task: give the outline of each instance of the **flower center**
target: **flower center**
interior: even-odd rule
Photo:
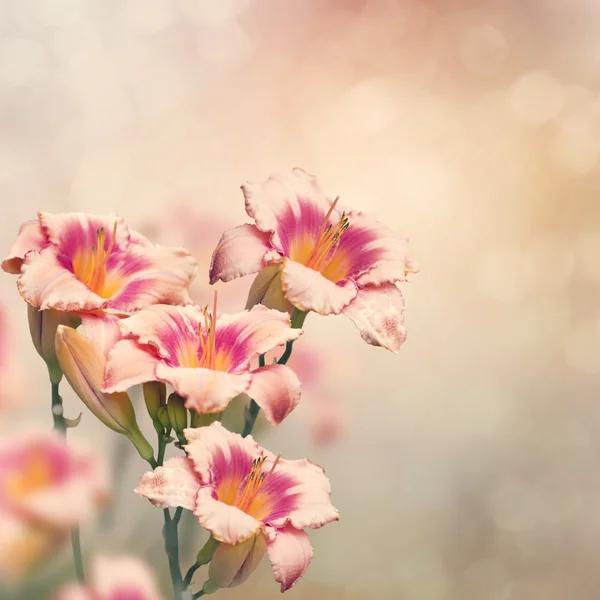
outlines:
[[[339,221],[335,224],[329,224],[329,219],[339,199],[339,195],[332,204],[324,219],[319,236],[316,243],[309,254],[304,264],[308,267],[321,272],[331,260],[336,251],[336,245],[340,238],[350,225],[349,221],[344,210]]]
[[[116,238],[117,225],[117,221],[115,221],[109,246],[105,249],[106,236],[106,232],[103,227],[96,231],[96,244],[92,245],[91,252],[88,250],[78,251],[73,260],[73,269],[74,273],[91,291],[104,298],[109,298],[114,294],[115,290],[113,285],[107,285],[107,262],[113,250]]]
[[[239,509],[259,519],[264,512],[271,499],[269,495],[264,492],[264,486],[273,473],[280,459],[280,453],[276,458],[270,470],[266,473],[262,471],[264,463],[267,457],[264,456],[253,460],[251,468],[241,492],[236,499],[235,504]]]
[[[203,310],[205,334],[203,333],[201,322],[198,326],[198,330],[200,345],[202,352],[200,357],[197,362],[198,367],[215,370],[228,371],[231,365],[228,353],[217,349],[216,342],[217,295],[217,291],[215,289],[212,314],[208,315],[208,305]]]
[[[53,478],[53,471],[43,451],[36,449],[29,452],[22,469],[8,477],[5,484],[5,489],[9,498],[13,500],[19,500],[52,484]]]

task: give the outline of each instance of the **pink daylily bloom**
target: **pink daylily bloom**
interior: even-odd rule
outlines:
[[[218,421],[210,426],[184,430],[189,443],[186,447],[188,456],[168,459],[165,465],[143,475],[135,492],[147,498],[158,507],[180,506],[193,511],[200,524],[211,532],[212,536],[221,543],[217,553],[235,553],[235,548],[253,538],[263,536],[275,578],[281,585],[282,592],[288,589],[304,574],[314,552],[304,528],[319,528],[339,518],[339,514],[330,501],[330,484],[322,468],[306,460],[283,460],[261,447],[249,436],[244,438],[225,429]],[[214,576],[222,577],[227,561],[226,556],[214,557],[220,563]],[[235,585],[241,581],[234,580],[228,585]]]
[[[214,253],[210,271],[210,282],[228,281],[246,274],[259,273],[260,283],[259,296],[277,296],[271,287],[277,287],[288,302],[301,311],[313,311],[325,315],[344,313],[355,323],[365,341],[396,352],[406,337],[403,321],[404,300],[396,284],[407,280],[405,276],[418,270],[409,250],[407,239],[361,213],[341,211],[337,199],[331,202],[320,189],[315,178],[298,167],[289,172],[273,177],[262,183],[242,185],[246,211],[255,223],[238,226],[224,233]]]
[[[21,228],[17,239],[8,256],[2,263],[2,268],[7,272],[20,275],[17,284],[22,297],[30,304],[42,310],[53,309],[69,312],[85,312],[103,310],[130,312],[158,303],[186,304],[190,302],[187,289],[197,271],[197,264],[188,252],[182,249],[156,246],[139,234],[129,230],[122,218],[115,215],[99,216],[80,213],[48,214],[39,212],[38,220],[26,222]]]
[[[100,556],[95,558],[91,565],[87,579],[86,585],[76,584],[70,584],[64,587],[54,596],[54,600],[163,600],[163,596],[159,592],[155,579],[151,571],[142,561],[135,557],[126,556],[114,557],[104,557]]]
[[[0,521],[2,534],[0,538],[0,570],[13,577],[21,575],[30,567],[53,550],[56,544],[64,540],[74,525],[92,516],[96,508],[107,496],[107,478],[104,466],[93,454],[78,449],[53,433],[33,433],[25,434],[21,432],[18,436],[4,437],[0,443]]]
[[[123,391],[134,385],[150,381],[160,381],[170,384],[179,395],[186,399],[186,407],[203,414],[223,411],[234,397],[244,392],[251,396],[264,411],[266,418],[274,425],[279,424],[297,405],[301,392],[301,384],[292,370],[284,365],[269,365],[256,369],[251,366],[254,359],[275,347],[295,339],[301,334],[301,330],[291,328],[288,314],[258,306],[249,311],[231,315],[216,313],[216,305],[211,314],[195,306],[177,307],[157,304],[118,323],[125,339],[117,343],[108,355],[104,388],[108,392]]]

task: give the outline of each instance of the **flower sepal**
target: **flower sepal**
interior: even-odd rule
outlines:
[[[267,546],[265,537],[261,532],[238,544],[231,544],[221,543],[215,552],[209,567],[209,580],[219,588],[236,587],[244,583],[260,563],[266,551]]]

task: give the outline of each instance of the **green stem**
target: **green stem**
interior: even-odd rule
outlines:
[[[56,431],[63,436],[66,435],[66,425],[63,413],[63,404],[62,399],[59,393],[59,383],[51,382],[52,390],[52,399],[51,408],[53,417],[54,429]]]
[[[85,581],[83,562],[81,547],[80,532],[79,527],[74,527],[71,533],[71,537],[75,568],[77,579],[80,583],[84,583]]]
[[[248,414],[244,424],[244,428],[242,433],[242,437],[247,437],[252,431],[254,427],[257,418],[260,411],[260,408],[257,403],[252,399],[248,408]]]
[[[178,524],[176,520],[171,518],[169,509],[163,509],[164,519],[164,529],[165,549],[168,559],[171,578],[174,596],[174,600],[181,600],[182,593],[185,589],[179,565],[179,552],[178,529]]]
[[[209,563],[211,560],[220,543],[211,536],[199,552],[195,563],[189,569],[184,579],[184,586],[187,588],[191,583],[195,572],[202,566]]]

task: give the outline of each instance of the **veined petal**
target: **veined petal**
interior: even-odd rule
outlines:
[[[322,468],[306,459],[298,460],[290,460],[280,459],[272,476],[267,482],[265,492],[270,492],[276,501],[272,504],[270,514],[265,515],[261,520],[268,525],[278,528],[285,527],[288,523],[297,529],[312,528],[319,528],[340,518],[337,510],[331,503],[331,490],[330,483]]]
[[[40,225],[39,220],[36,219],[27,221],[21,225],[17,238],[10,250],[8,256],[2,261],[1,266],[5,272],[13,274],[20,274],[22,263],[27,253],[31,251],[41,251],[48,243],[47,238]]]
[[[184,350],[187,344],[191,344],[195,347],[199,345],[198,324],[202,319],[202,312],[199,308],[192,306],[179,307],[164,305],[156,305],[143,310],[120,322],[119,326],[124,337],[134,339],[141,345],[149,345],[155,350],[157,355],[175,365],[180,363],[178,358],[180,351]]]
[[[228,281],[249,274],[256,273],[262,269],[264,256],[271,248],[269,240],[270,234],[259,230],[255,225],[245,224],[224,232],[213,254],[209,271],[210,283],[212,284],[219,280]]]
[[[260,447],[251,436],[243,437],[226,429],[220,422],[215,422],[209,426],[184,430],[184,435],[189,442],[185,449],[194,465],[194,469],[199,475],[203,485],[208,485],[218,488],[224,483],[230,483],[235,493],[248,474],[253,460],[263,454]]]
[[[349,279],[336,284],[332,281],[326,278],[319,272],[294,261],[288,260],[283,264],[282,279],[282,288],[286,299],[299,309],[306,312],[312,310],[323,315],[338,314],[357,296],[357,288],[354,282]]]
[[[107,359],[102,390],[106,393],[123,392],[136,385],[156,380],[156,366],[160,363],[160,359],[150,350],[141,347],[135,340],[120,340],[110,351]]]
[[[40,212],[38,216],[40,224],[50,243],[57,246],[61,254],[74,258],[78,252],[89,250],[98,243],[98,231],[104,230],[104,241],[106,250],[112,245],[115,250],[123,249],[129,244],[130,232],[122,217],[112,213],[108,215],[95,215],[84,213],[60,213],[56,214]],[[113,233],[116,225],[116,236],[113,245]]]
[[[39,252],[31,251],[26,255],[21,268],[21,274],[17,282],[18,289],[24,299],[30,304],[42,310],[53,308],[61,311],[76,312],[81,312],[97,310],[103,308],[105,304],[105,300],[90,290],[85,284],[80,281],[62,260],[56,247],[50,245]]]
[[[297,405],[301,397],[302,385],[293,370],[285,365],[273,364],[258,369],[252,372],[252,380],[249,388],[246,393],[253,398],[263,411],[270,424],[274,426],[279,425],[291,412]]]
[[[202,527],[206,528],[216,540],[230,544],[240,544],[262,530],[262,523],[235,506],[229,505],[216,499],[216,491],[211,487],[202,487],[198,493],[194,514]]]
[[[302,329],[292,329],[290,323],[290,314],[269,308],[257,304],[251,310],[231,315],[220,315],[217,321],[217,344],[219,349],[228,352],[231,357],[234,372],[239,372],[247,369],[251,359],[289,341],[297,339],[302,333]]]
[[[107,264],[107,276],[117,282],[123,282],[116,293],[109,299],[106,305],[115,310],[130,312],[160,303],[169,304],[190,304],[191,300],[188,293],[188,288],[199,268],[194,258],[185,250],[178,248],[168,248],[160,246],[148,246],[137,244],[130,244],[125,252],[115,252],[109,258]]]
[[[293,244],[302,236],[317,238],[325,216],[333,203],[322,193],[315,177],[299,168],[295,168],[288,172],[273,176],[261,183],[248,183],[242,186],[245,199],[246,211],[250,217],[254,218],[257,226],[262,231],[271,233],[271,242],[274,248],[286,256],[290,256]]]
[[[177,393],[186,400],[185,407],[203,414],[223,411],[234,397],[246,391],[250,384],[251,376],[247,373],[236,374],[198,367],[197,368],[171,367],[161,362],[156,365],[155,371],[157,379],[171,385]]]
[[[156,506],[160,508],[175,507],[182,507],[188,510],[194,510],[196,503],[196,497],[201,486],[200,477],[194,469],[191,460],[186,457],[177,457],[166,460],[163,466],[142,475],[138,487],[134,490],[137,494],[146,498]]]
[[[355,299],[343,310],[344,314],[352,320],[360,331],[362,338],[368,343],[375,346],[381,346],[393,352],[397,352],[406,338],[406,331],[403,324],[404,320],[404,300],[401,291],[393,284],[384,284],[379,286],[372,285],[362,288]]]
[[[312,546],[306,533],[289,526],[278,531],[275,539],[267,542],[267,552],[274,574],[275,580],[281,584],[281,591],[283,592],[291,588],[299,578],[303,576],[313,556]]]

